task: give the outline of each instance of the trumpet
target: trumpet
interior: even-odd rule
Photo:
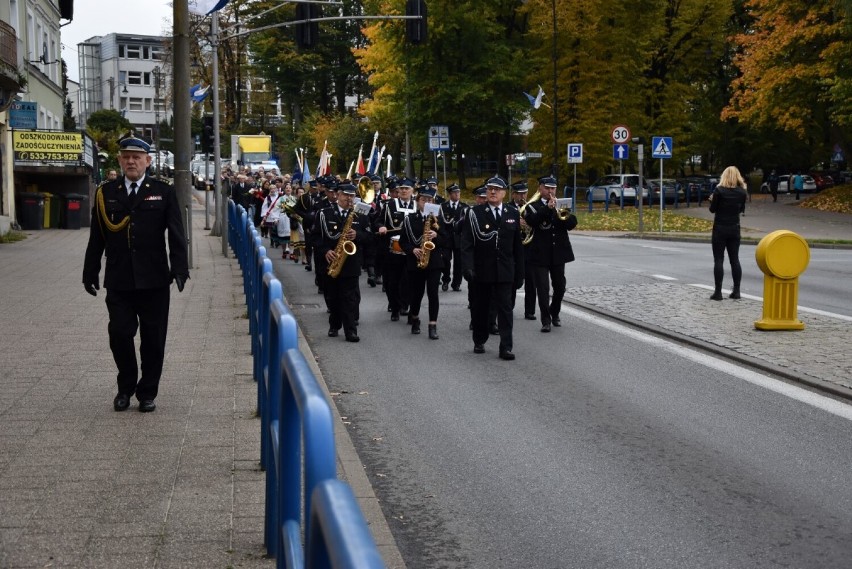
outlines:
[[[525,223],[521,225],[522,239],[522,245],[529,245],[533,239],[534,233],[533,228]],[[522,219],[525,210],[528,205],[540,199],[540,192],[536,191],[531,198],[527,201],[518,209]]]

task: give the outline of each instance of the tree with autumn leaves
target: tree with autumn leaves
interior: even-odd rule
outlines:
[[[487,170],[502,168],[505,153],[541,151],[540,171],[549,169],[554,150],[554,111],[557,161],[565,173],[565,145],[571,141],[585,144],[584,174],[591,177],[617,168],[608,134],[614,124],[627,124],[635,136],[672,136],[675,141],[675,159],[665,162],[670,174],[689,174],[695,168],[715,172],[732,163],[747,171],[755,166],[805,168],[827,161],[835,143],[846,149],[852,117],[852,84],[847,64],[850,53],[849,1],[812,0],[635,0],[631,2],[528,0],[428,0],[428,40],[419,46],[405,42],[405,24],[397,19],[321,23],[318,46],[312,50],[297,49],[287,28],[256,32],[243,40],[252,56],[227,62],[226,81],[235,82],[225,103],[239,107],[240,71],[249,68],[273,88],[285,109],[289,145],[310,145],[315,156],[335,123],[353,115],[356,122],[342,130],[361,141],[337,137],[337,157],[350,157],[378,129],[398,172],[407,131],[414,155],[427,150],[426,128],[437,123],[449,125],[455,160],[449,167],[463,184],[465,171],[474,163]],[[249,19],[276,4],[265,0],[236,0],[231,20],[255,27],[294,18],[291,5],[264,15],[261,23]],[[405,0],[346,0],[336,14],[399,15],[404,13]],[[523,92],[535,93],[539,84],[546,93],[543,106],[532,110]],[[528,134],[519,130],[526,117],[534,124]],[[236,108],[229,113],[238,129],[241,115]],[[635,169],[635,154],[625,168]],[[348,164],[337,162],[336,169],[345,171]]]

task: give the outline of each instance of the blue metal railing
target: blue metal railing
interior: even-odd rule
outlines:
[[[298,350],[298,332],[295,318],[285,304],[281,283],[275,276],[259,236],[242,207],[229,202],[229,242],[242,268],[250,325],[254,377],[258,384],[258,410],[261,420],[261,467],[266,473],[266,492],[264,538],[268,554],[276,559],[279,568],[378,569],[384,565],[354,497],[346,484],[337,480],[333,415],[325,394],[303,355]]]

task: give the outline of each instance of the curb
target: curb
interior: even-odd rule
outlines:
[[[670,339],[718,356],[771,374],[787,382],[803,385],[815,390],[847,400],[852,401],[852,391],[821,380],[795,374],[787,369],[773,364],[764,360],[741,354],[736,352],[705,341],[631,318],[579,301],[567,298],[564,302],[576,308],[601,316],[610,320],[620,322],[663,338]]]

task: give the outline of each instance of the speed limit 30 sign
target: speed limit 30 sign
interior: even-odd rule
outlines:
[[[612,128],[611,137],[612,141],[616,144],[620,144],[627,143],[630,139],[630,132],[627,126],[621,125],[617,125]]]

